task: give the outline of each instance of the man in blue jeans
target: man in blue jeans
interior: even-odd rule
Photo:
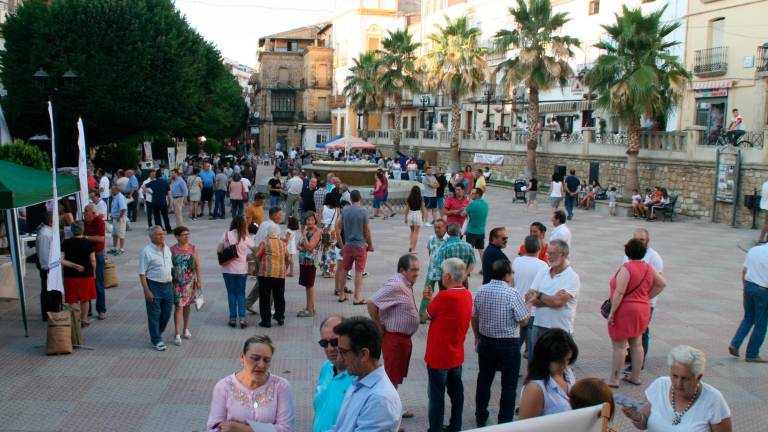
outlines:
[[[752,247],[747,254],[742,271],[742,280],[744,288],[743,302],[744,316],[728,348],[729,353],[734,356],[739,357],[739,348],[751,329],[752,333],[746,349],[745,362],[768,363],[768,359],[759,356],[759,351],[765,337],[768,324],[768,244]]]
[[[579,179],[575,175],[575,169],[570,169],[570,175],[565,178],[565,189],[564,193],[565,195],[565,199],[564,203],[567,213],[567,219],[571,220],[573,216],[573,209],[574,203],[578,198],[578,194],[581,188],[581,183]]]
[[[442,263],[441,290],[430,303],[427,309],[427,313],[431,322],[428,332],[425,358],[428,374],[428,392],[429,402],[428,407],[429,427],[428,432],[457,432],[461,430],[464,398],[462,376],[462,364],[464,360],[464,344],[472,313],[472,297],[469,291],[464,287],[463,282],[466,277],[466,266],[460,258],[449,258]],[[443,427],[443,421],[445,408],[444,401],[446,389],[451,402],[451,412],[449,426]]]
[[[493,263],[491,270],[491,281],[481,286],[475,294],[472,313],[472,329],[474,334],[479,366],[475,403],[476,407],[475,415],[477,427],[485,427],[489,414],[488,407],[492,384],[497,370],[501,371],[501,396],[499,404],[498,423],[513,422],[515,410],[517,385],[519,375],[521,358],[520,349],[520,327],[528,324],[529,309],[523,296],[509,285],[514,282],[510,261],[500,260]]]
[[[173,310],[172,263],[170,248],[164,244],[164,236],[163,227],[155,226],[150,229],[151,244],[146,246],[142,251],[139,258],[139,272],[140,282],[144,292],[150,338],[154,348],[159,351],[166,351],[166,346],[162,339],[162,335],[171,316]]]
[[[97,214],[96,208],[94,204],[88,204],[84,210],[84,231],[85,239],[91,242],[95,255],[96,260],[95,275],[97,296],[96,301],[96,310],[98,314],[98,319],[102,320],[106,319],[106,309],[105,294],[104,277],[105,257],[104,253],[106,234],[106,225],[101,215]]]

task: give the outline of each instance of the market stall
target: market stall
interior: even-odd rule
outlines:
[[[0,208],[3,212],[5,230],[0,235],[0,244],[7,245],[7,251],[6,258],[0,260],[0,281],[11,280],[11,273],[15,279],[25,335],[28,335],[24,285],[24,276],[26,255],[22,240],[27,241],[34,238],[26,235],[24,239],[20,236],[17,210],[45,202],[53,198],[52,174],[49,172],[19,165],[6,161],[0,160]],[[77,177],[65,176],[57,176],[58,197],[79,193],[79,183]]]

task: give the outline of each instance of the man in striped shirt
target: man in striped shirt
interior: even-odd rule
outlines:
[[[411,337],[419,328],[419,317],[413,294],[413,285],[418,277],[420,267],[418,258],[410,253],[399,257],[397,268],[397,274],[390,278],[370,299],[367,305],[369,314],[373,320],[379,324],[382,330],[382,352],[384,359],[384,370],[392,383],[397,389],[407,375],[412,349]],[[408,418],[414,415],[407,411],[402,416]]]
[[[484,427],[489,416],[488,406],[491,387],[496,371],[500,369],[502,386],[498,420],[499,424],[513,421],[515,409],[516,390],[520,367],[520,326],[528,325],[529,311],[524,298],[519,292],[510,286],[514,281],[510,262],[506,260],[498,260],[491,265],[491,281],[479,288],[475,294],[471,322],[478,354],[478,374],[476,394],[476,407],[475,416],[478,427]]]
[[[433,262],[430,263],[430,271],[427,277],[431,280],[437,281],[441,280],[442,273],[441,268],[443,262],[449,258],[458,258],[462,260],[467,267],[467,275],[471,274],[476,260],[474,250],[470,244],[461,239],[461,226],[457,224],[453,223],[448,225],[447,232],[449,238],[445,240],[437,251]],[[468,283],[465,278],[464,284],[468,288]]]

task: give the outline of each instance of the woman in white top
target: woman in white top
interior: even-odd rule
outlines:
[[[557,210],[563,198],[563,185],[561,176],[558,174],[553,174],[550,189],[550,200],[553,212]]]
[[[538,339],[534,347],[532,357],[529,362],[528,374],[521,395],[519,410],[519,420],[559,413],[570,410],[569,391],[576,381],[570,367],[576,360],[578,356],[578,348],[569,333],[561,329],[553,328],[544,332]]]
[[[731,413],[727,403],[720,392],[712,386],[701,381],[706,363],[705,354],[700,350],[689,346],[681,345],[672,349],[668,356],[669,376],[657,378],[645,391],[647,402],[639,410],[634,407],[624,407],[623,411],[637,429],[661,432],[732,432]]]
[[[322,212],[322,219],[321,242],[322,251],[321,260],[324,278],[331,278],[334,272],[337,259],[336,250],[336,232],[335,228],[339,215],[339,210],[336,202],[330,195],[326,195],[324,201]]]

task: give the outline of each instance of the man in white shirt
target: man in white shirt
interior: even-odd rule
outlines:
[[[59,290],[48,291],[47,286],[47,280],[48,276],[50,247],[54,234],[51,227],[52,219],[52,213],[46,212],[45,221],[37,228],[37,237],[36,246],[37,264],[39,271],[41,282],[41,289],[40,300],[42,320],[47,322],[47,312],[57,312],[61,310],[62,294]]]
[[[572,235],[570,229],[566,226],[566,222],[567,218],[565,211],[561,210],[557,210],[557,211],[553,213],[552,221],[555,228],[551,232],[549,241],[551,242],[555,240],[563,240],[570,248],[571,244]]]
[[[562,240],[554,240],[549,243],[547,254],[549,258],[550,268],[542,271],[538,274],[526,296],[528,303],[537,308],[535,321],[531,337],[531,342],[534,346],[539,335],[550,328],[559,328],[570,333],[574,333],[574,322],[580,288],[580,280],[578,275],[568,263],[569,248],[567,243]]]
[[[739,347],[752,329],[751,336],[746,349],[745,362],[768,363],[768,359],[759,356],[760,348],[764,340],[768,323],[768,314],[765,307],[768,303],[768,243],[750,249],[745,259],[742,270],[743,298],[744,316],[728,348],[729,353],[734,356],[739,357]]]
[[[300,195],[303,188],[303,181],[296,170],[291,171],[292,176],[286,183],[286,205],[285,209],[286,217],[294,216],[298,218],[299,217],[300,203]]]
[[[768,179],[762,184],[761,191],[761,199],[759,204],[760,210],[764,212],[765,216],[765,220],[763,229],[762,229],[758,243],[764,243],[768,242]]]
[[[663,261],[659,253],[649,246],[649,233],[647,229],[643,228],[637,228],[633,234],[633,238],[642,241],[646,247],[646,253],[642,260],[652,266],[659,274],[663,274]],[[649,324],[642,336],[642,343],[644,351],[644,363],[648,352],[650,329],[650,321]],[[652,318],[658,295],[650,300],[651,308],[651,320]],[[624,372],[631,372],[631,365],[628,365]],[[625,263],[629,261],[628,257],[624,256],[623,262]],[[629,351],[628,349],[627,362],[629,362]]]
[[[108,213],[108,209],[107,204],[105,200],[101,199],[100,194],[96,192],[90,192],[91,201],[94,205],[96,209],[97,214],[102,217],[102,219],[106,220]]]
[[[732,109],[732,115],[730,123],[727,129],[726,135],[728,139],[732,145],[737,145],[739,138],[745,134],[746,130],[743,118],[739,113],[738,109]]]
[[[162,334],[165,329],[173,311],[174,294],[172,283],[172,262],[170,249],[164,242],[164,232],[162,226],[154,226],[150,230],[151,243],[144,248],[139,257],[139,272],[140,281],[145,297],[150,337],[153,347],[159,351],[166,351],[166,346],[162,339]]]
[[[547,263],[537,257],[541,247],[541,241],[538,235],[530,235],[525,238],[524,244],[525,254],[514,259],[512,263],[512,267],[514,278],[514,288],[525,298],[533,283],[537,276],[549,268]],[[526,344],[526,350],[529,360],[532,356],[533,344],[528,341],[530,334],[535,321],[536,307],[530,307],[530,317],[527,326],[521,327],[520,339]]]

